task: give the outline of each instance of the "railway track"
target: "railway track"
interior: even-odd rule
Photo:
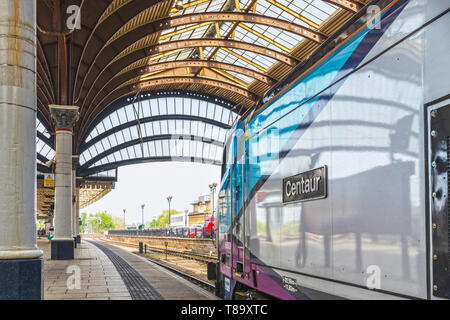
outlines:
[[[215,286],[212,284],[204,280],[182,271],[173,267],[167,265],[155,259],[153,259],[145,255],[140,255],[151,262],[172,272],[184,278],[210,292],[214,294],[215,292]],[[176,256],[198,261],[205,263],[218,260],[214,257],[212,257],[193,252],[180,251],[176,250],[169,249],[165,249],[146,246],[151,250],[147,250],[149,254],[153,251],[159,254],[166,254]],[[136,244],[107,239],[103,238],[99,238],[98,240],[108,243],[115,243],[119,245],[138,249],[140,245]]]
[[[179,275],[186,279],[207,290],[212,293],[215,293],[215,285],[184,272],[164,264],[154,259],[152,259],[146,256],[144,256],[146,259],[153,263]]]
[[[206,255],[190,251],[184,251],[171,249],[167,249],[158,247],[154,247],[147,245],[147,251],[165,254],[182,257],[188,259],[190,259],[206,263],[209,262],[218,262],[217,257],[213,256]],[[102,238],[101,240],[106,242],[117,243],[117,244],[133,248],[139,248],[139,244],[130,243],[114,240],[106,239]]]

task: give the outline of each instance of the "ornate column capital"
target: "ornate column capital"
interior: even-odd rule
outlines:
[[[63,129],[72,131],[75,124],[79,117],[79,106],[71,106],[53,105],[49,105],[51,115],[55,122],[56,130]]]

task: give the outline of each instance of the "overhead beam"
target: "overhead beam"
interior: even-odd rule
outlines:
[[[91,105],[95,105],[94,110],[88,112],[90,113],[94,112],[97,106],[105,104],[109,97],[113,96],[120,90],[126,88],[131,88],[127,91],[134,92],[139,92],[148,88],[162,85],[179,84],[202,84],[207,86],[226,90],[234,94],[238,94],[255,104],[261,97],[251,92],[235,83],[224,80],[206,77],[182,75],[171,75],[169,76],[162,76],[146,79],[141,79],[141,77],[137,77],[110,91],[99,101],[94,104],[88,104]]]
[[[230,71],[244,75],[252,78],[262,82],[270,86],[274,85],[277,81],[260,72],[255,71],[251,69],[242,67],[235,65],[215,61],[201,60],[177,60],[179,61],[164,62],[153,64],[141,69],[141,73],[149,73],[166,70],[178,68],[183,68],[187,67],[192,68],[213,68],[225,70]]]
[[[78,53],[73,52],[74,68],[72,72],[74,73],[73,94],[73,104],[77,97],[79,87],[86,74],[86,67],[91,66],[97,54],[101,51],[108,39],[116,33],[122,26],[125,21],[128,21],[140,13],[147,10],[153,12],[158,10],[159,14],[165,14],[169,15],[170,7],[163,12],[159,9],[164,1],[156,0],[127,0],[123,1],[111,0],[89,1],[83,0],[83,11],[81,12],[82,18],[82,23],[88,20],[92,23],[89,27],[85,26],[85,29],[75,31],[76,37],[72,44],[82,44],[82,50]],[[47,1],[37,1],[39,4]]]
[[[116,74],[123,68],[119,68],[121,59],[126,59],[126,63],[122,63],[128,66],[140,60],[144,56],[149,57],[171,51],[175,49],[182,49],[194,47],[211,47],[232,48],[261,54],[284,63],[292,67],[296,66],[299,62],[298,60],[286,54],[261,46],[234,40],[212,39],[193,39],[189,40],[184,40],[174,41],[142,48],[138,48],[133,51],[126,51],[113,60],[100,72],[95,80],[91,83],[85,83],[85,80],[83,81],[84,85],[88,91],[79,110],[86,110],[86,107],[90,105],[96,95],[92,93],[96,89],[96,84],[102,75],[104,76],[103,82],[104,80],[106,82],[110,80],[110,74]],[[112,66],[116,66],[117,71],[111,70]]]
[[[236,40],[214,39],[188,39],[184,40],[180,40],[168,42],[162,44],[158,44],[146,47],[145,51],[148,56],[159,54],[176,49],[183,49],[195,47],[219,47],[232,48],[257,53],[287,64],[292,67],[297,65],[299,61],[290,55],[273,50],[262,46]],[[126,55],[134,53],[126,51],[122,54],[120,54],[114,62]]]
[[[137,70],[143,74],[148,73],[153,73],[180,68],[191,68],[200,69],[204,68],[225,70],[234,72],[257,80],[271,87],[277,83],[277,80],[273,79],[261,72],[255,71],[249,68],[239,66],[221,62],[205,60],[181,60],[151,64],[144,67],[143,65],[148,58],[144,58],[132,64],[124,69],[113,77],[109,79],[95,95],[92,99],[92,104],[96,104],[99,100],[99,95],[104,92],[109,92],[112,87],[119,87],[131,80],[135,77],[135,73],[133,71]]]
[[[172,115],[160,115],[141,118],[139,120],[135,120],[122,124],[104,132],[93,138],[79,147],[80,154],[88,149],[92,146],[104,139],[122,130],[135,126],[139,124],[143,124],[153,122],[167,120],[182,120],[202,122],[227,130],[231,128],[231,126],[227,124],[207,118],[197,116],[187,115],[176,114]]]
[[[131,21],[117,32],[108,42],[109,44],[131,32],[139,34],[143,28],[147,30],[146,37],[163,31],[169,29],[190,24],[195,24],[207,22],[224,22],[247,23],[265,25],[291,32],[316,42],[321,43],[326,40],[326,36],[319,32],[310,28],[284,20],[267,16],[252,13],[240,12],[206,12],[202,13],[195,13],[161,19],[154,21],[144,21],[140,23],[136,23],[136,21]],[[130,28],[130,25],[135,25],[135,28]]]
[[[359,3],[355,1],[349,0],[321,0],[323,1],[337,6],[350,12],[355,13],[359,12],[362,8],[363,6]]]
[[[165,30],[184,25],[197,24],[207,22],[229,22],[259,24],[266,25],[288,31],[302,36],[318,43],[322,43],[326,40],[326,36],[315,30],[283,20],[266,16],[242,12],[210,12],[206,13],[197,13],[162,19],[154,21],[146,21],[140,22],[132,20],[113,35],[97,54],[94,59],[89,60],[90,67],[83,76],[83,80],[81,87],[75,86],[75,102],[81,99],[80,94],[84,88],[92,85],[84,83],[91,72],[100,72],[93,69],[103,70],[105,66],[98,62],[103,52],[108,52],[107,48],[114,43],[114,50],[122,50],[122,52],[128,48],[133,46],[140,42],[145,42],[144,39],[160,33]],[[120,37],[121,41],[119,43],[115,43]],[[136,27],[130,27],[130,25],[136,25]],[[110,59],[108,56],[108,63]]]
[[[146,163],[165,162],[171,162],[178,161],[182,162],[199,163],[221,166],[222,162],[216,160],[197,157],[189,157],[171,156],[173,157],[165,156],[158,157],[149,157],[141,158],[119,161],[103,165],[89,169],[83,170],[78,173],[80,177],[86,177],[96,173],[118,168],[119,167],[130,165]]]
[[[202,77],[176,76],[172,76],[170,77],[159,77],[143,81],[133,85],[133,89],[138,90],[142,90],[146,88],[160,85],[181,84],[198,84],[210,86],[219,88],[227,90],[238,94],[254,102],[256,102],[260,97],[255,94],[251,93],[245,89],[231,83],[224,81]]]
[[[141,139],[134,139],[115,146],[101,153],[87,161],[80,167],[80,171],[86,170],[97,162],[113,154],[118,151],[125,149],[129,147],[152,141],[173,140],[179,140],[196,141],[209,144],[215,145],[220,147],[224,147],[224,143],[220,141],[199,136],[189,135],[166,134],[164,135],[156,135],[145,137]]]
[[[80,128],[80,132],[78,136],[77,143],[78,148],[87,138],[89,134],[102,120],[115,111],[125,106],[130,104],[130,100],[134,98],[136,92],[130,92],[117,98],[112,102],[104,106],[98,104],[85,120]],[[143,90],[140,94],[139,98],[144,100],[167,97],[173,97],[194,99],[216,104],[231,111],[236,104],[223,97],[215,96],[210,94],[181,90],[175,90],[147,91]]]

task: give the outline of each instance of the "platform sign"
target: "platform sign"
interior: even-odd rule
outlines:
[[[49,188],[53,188],[55,185],[55,181],[54,174],[45,174],[44,183],[44,187]]]
[[[283,204],[287,204],[292,203],[323,199],[327,197],[327,182],[328,178],[327,171],[327,165],[319,168],[307,171],[294,176],[288,177],[284,179],[282,185],[283,189],[282,193],[283,199]]]

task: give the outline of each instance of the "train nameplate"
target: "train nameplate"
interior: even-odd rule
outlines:
[[[301,202],[323,199],[327,197],[327,184],[328,180],[327,169],[327,165],[319,168],[314,169],[289,177],[283,179],[282,187],[283,199],[283,204],[287,204]]]

